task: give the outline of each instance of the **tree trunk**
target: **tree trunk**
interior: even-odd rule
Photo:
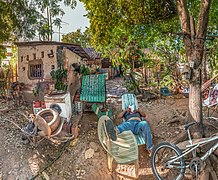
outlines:
[[[136,81],[133,75],[132,76],[132,71],[130,71],[130,78],[132,82],[136,88],[139,94],[140,92],[141,94],[141,91],[137,83],[136,82]]]
[[[202,117],[202,104],[201,87],[201,69],[199,66],[198,68],[193,70],[193,72],[192,77],[194,78],[193,81],[190,82],[189,87],[190,85],[189,100],[189,108],[190,114],[193,119],[200,124],[200,131],[202,136],[204,136],[203,126]]]
[[[50,33],[50,40],[51,42],[53,37],[52,30],[53,32],[52,28],[53,24],[52,26],[52,19],[50,9],[49,11],[49,16],[50,20],[48,21],[50,21],[50,25],[49,29]]]
[[[47,36],[48,39],[46,40],[50,41],[50,32],[49,34],[50,27],[49,29],[50,25],[50,24],[49,20],[50,22],[49,14],[49,7],[47,7],[47,18],[48,30],[47,34],[48,38]]]
[[[211,1],[212,0],[201,0],[200,14],[199,14],[197,27],[195,31],[195,26],[194,19],[191,15],[191,18],[190,18],[186,2],[185,0],[177,0],[177,4],[178,12],[184,36],[184,39],[183,37],[186,53],[187,58],[190,64],[192,64],[191,68],[192,68],[191,76],[190,81],[189,107],[190,114],[195,121],[200,123],[200,131],[202,136],[204,136],[202,116],[202,109],[201,88],[201,69],[202,65],[201,65],[204,49],[204,44],[206,36],[208,22],[209,16],[209,12]]]
[[[207,78],[208,75],[207,70],[207,53],[206,48],[204,51],[202,63],[202,83],[207,81],[208,80],[208,76]]]
[[[171,70],[172,76],[172,77],[175,83],[175,94],[178,94],[180,92],[181,86],[181,76],[177,66],[175,64]]]
[[[147,85],[148,82],[147,73],[147,68],[144,62],[143,65],[143,69],[144,81]]]

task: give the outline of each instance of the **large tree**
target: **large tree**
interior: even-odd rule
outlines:
[[[75,8],[76,4],[76,0],[34,0],[36,1],[28,0],[0,0],[0,45],[1,45],[5,42],[11,42],[15,41],[20,38],[29,40],[34,38],[38,38],[40,40],[52,40],[53,28],[51,27],[56,26],[61,27],[61,18],[64,14],[63,9],[59,6],[62,1],[66,6],[70,6],[71,8]],[[4,46],[0,46],[0,61],[5,57],[6,50]]]
[[[136,0],[130,1],[126,1],[122,0],[118,1],[114,0],[108,1],[100,1],[96,2],[91,0],[91,1],[82,0],[85,4],[85,6],[88,12],[87,16],[90,18],[90,26],[89,31],[92,36],[91,42],[97,50],[100,50],[105,56],[109,56],[113,60],[113,64],[117,66],[121,65],[124,71],[131,70],[133,69],[134,61],[140,61],[148,63],[150,62],[143,54],[141,50],[147,47],[149,42],[152,38],[151,36],[150,40],[146,39],[148,33],[152,34],[157,31],[150,30],[153,26],[159,28],[160,22],[165,19],[170,19],[176,16],[176,7],[173,1],[158,1],[158,3],[154,0],[145,0],[140,2]],[[132,71],[130,71],[131,78],[135,87],[137,87],[133,77]]]
[[[66,6],[70,6],[71,8],[75,8],[76,4],[76,0],[38,0],[34,1],[30,0],[0,0],[0,29],[1,27],[0,36],[0,44],[4,41],[10,41],[16,38],[22,37],[25,39],[32,39],[38,35],[44,39],[51,40],[51,36],[53,31],[51,27],[55,25],[60,26],[61,18],[64,13],[63,9],[59,6],[62,1]]]
[[[108,54],[112,52],[117,52],[115,58],[123,63],[126,60],[121,56],[128,53],[122,52],[128,50],[128,46],[135,43],[141,48],[149,47],[154,49],[158,49],[155,45],[160,38],[165,37],[171,32],[180,32],[179,34],[183,36],[185,50],[187,59],[190,64],[194,65],[191,69],[192,75],[190,81],[190,89],[191,87],[189,107],[190,113],[193,119],[198,122],[202,122],[201,91],[201,65],[204,49],[205,41],[209,19],[209,11],[211,6],[211,0],[174,0],[159,1],[153,0],[145,0],[141,1],[133,0],[129,1],[123,0],[98,1],[92,0],[81,0],[85,5],[88,12],[87,16],[90,18],[90,26],[89,30],[92,35],[92,44],[96,47],[103,50]],[[210,26],[210,31],[217,29],[217,18],[215,18],[218,10],[218,6],[217,1],[213,1],[213,5],[211,11],[213,19],[211,19]],[[119,52],[115,51],[120,48]],[[176,10],[177,8],[178,16]]]
[[[75,8],[76,4],[76,0],[34,0],[36,1],[31,1],[32,5],[36,7],[40,10],[41,13],[45,13],[46,14],[45,18],[43,15],[43,17],[39,22],[38,30],[39,32],[39,38],[43,40],[45,40],[46,37],[47,39],[48,40],[52,40],[53,28],[53,26],[57,26],[57,27],[61,28],[62,19],[61,21],[62,16],[65,14],[65,13],[61,7],[60,4],[62,1],[66,6],[70,6],[73,10]]]
[[[123,36],[122,40],[131,39],[137,36],[136,34],[140,34],[140,36],[144,36],[145,30],[146,29],[145,25],[150,25],[175,17],[176,13],[176,7],[175,3],[171,0],[164,1],[148,0],[139,1],[137,0],[101,0],[97,1],[93,0],[81,0],[84,4],[87,11],[87,16],[90,20],[90,26],[89,30],[92,35],[92,44],[99,49],[101,49],[106,46],[116,44],[120,39],[114,36]],[[133,30],[137,28],[138,32]],[[132,37],[126,37],[130,35]]]
[[[189,110],[192,117],[195,121],[200,122],[202,132],[202,136],[204,134],[202,124],[203,126],[202,119],[202,98],[201,94],[202,74],[201,70],[202,68],[202,62],[203,54],[205,46],[204,46],[206,38],[208,22],[209,20],[209,13],[211,2],[211,0],[201,0],[200,9],[197,23],[195,23],[195,19],[193,15],[188,10],[186,0],[178,0],[177,6],[183,34],[183,38],[186,52],[186,55],[191,67],[190,87]]]

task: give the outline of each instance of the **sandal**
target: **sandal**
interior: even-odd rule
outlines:
[[[150,158],[152,154],[152,150],[148,150],[148,155]]]
[[[149,158],[150,156],[151,158],[152,152],[154,145],[151,146],[153,147],[151,147],[147,150]]]
[[[111,140],[116,141],[117,139],[117,135],[114,124],[112,121],[112,119],[111,121],[110,119],[106,121],[106,129],[109,136]]]

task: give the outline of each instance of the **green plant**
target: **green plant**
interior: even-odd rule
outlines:
[[[34,96],[37,96],[35,97],[39,96],[40,96],[40,95],[44,90],[40,83],[41,82],[38,82],[35,87],[34,87],[32,91]]]
[[[51,74],[52,78],[52,80],[56,80],[54,79],[58,80],[62,80],[62,79],[67,77],[67,70],[65,69],[59,69],[55,71],[53,69],[50,74]]]
[[[36,87],[34,87],[32,91],[34,96],[38,96],[39,94],[39,89],[37,85]]]
[[[139,85],[138,81],[137,84],[134,84],[130,79],[126,79],[124,83],[124,85],[129,92],[136,92],[137,90],[137,86],[139,86]]]
[[[91,74],[90,73],[90,72],[89,68],[84,65],[81,65],[80,68],[80,74],[85,75]]]
[[[67,70],[65,69],[59,68],[61,69],[55,70],[57,71],[52,70],[50,74],[51,74],[52,78],[52,80],[55,80],[56,81],[55,85],[55,89],[59,91],[59,90],[66,91],[67,89],[67,83],[64,82],[64,80],[67,76]]]

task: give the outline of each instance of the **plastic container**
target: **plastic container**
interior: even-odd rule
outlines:
[[[44,109],[46,108],[46,106],[45,102],[41,102],[41,108]]]
[[[33,108],[40,108],[40,101],[33,101]]]
[[[33,113],[36,114],[40,111],[41,111],[42,107],[41,109],[41,102],[39,101],[33,101]]]
[[[36,114],[42,110],[42,108],[40,107],[38,108],[33,108],[33,113]]]

